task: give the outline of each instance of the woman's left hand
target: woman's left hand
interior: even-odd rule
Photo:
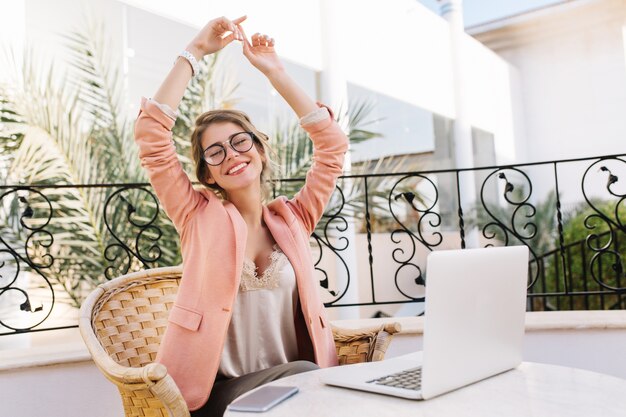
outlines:
[[[266,35],[257,33],[253,35],[250,43],[241,25],[237,25],[238,28],[243,35],[243,55],[249,60],[251,64],[268,77],[277,72],[283,71],[284,68],[274,48],[275,42],[273,38],[271,38]]]

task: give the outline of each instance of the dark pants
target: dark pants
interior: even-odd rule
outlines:
[[[317,369],[319,369],[317,364],[307,361],[295,361],[252,373],[229,379],[222,379],[216,380],[206,404],[199,409],[191,412],[191,417],[222,417],[227,405],[231,403],[237,397],[257,387],[284,377]]]

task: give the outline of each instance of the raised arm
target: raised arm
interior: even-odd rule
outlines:
[[[217,18],[208,22],[188,45],[185,50],[190,52],[198,62],[204,57],[220,50],[236,39],[241,40],[242,37],[238,30],[237,25],[245,20],[247,16],[243,16],[231,21],[224,17]],[[173,67],[153,98],[157,102],[167,105],[173,109],[177,108],[183,96],[188,83],[193,75],[190,63],[185,59],[179,57],[176,61]]]
[[[292,209],[299,218],[310,234],[313,232],[317,223],[321,217],[335,187],[336,181],[342,172],[345,153],[348,149],[348,139],[333,118],[332,112],[324,106],[318,104],[306,94],[304,90],[288,75],[275,51],[273,39],[257,33],[248,40],[242,27],[238,24],[238,28],[243,37],[243,52],[249,62],[265,75],[276,90],[286,101],[300,119],[302,127],[307,131],[313,142],[314,147],[312,168],[307,172],[305,185],[289,202]]]
[[[316,104],[304,91],[286,72],[283,65],[275,51],[274,44],[274,39],[267,36],[256,33],[248,40],[241,25],[237,25],[238,29],[243,36],[243,54],[250,62],[254,66],[266,76],[276,90],[286,101],[295,112],[300,119],[318,108]]]
[[[185,223],[204,198],[193,187],[178,160],[172,138],[171,130],[174,125],[178,107],[193,73],[191,62],[194,58],[197,62],[206,55],[216,52],[236,39],[242,39],[236,25],[246,19],[244,16],[232,21],[222,17],[209,22],[186,47],[186,51],[191,54],[190,60],[179,57],[152,99],[142,99],[141,110],[135,125],[135,139],[140,149],[139,154],[143,166],[146,170],[160,202],[178,230],[181,231]]]

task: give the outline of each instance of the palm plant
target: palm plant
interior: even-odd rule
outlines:
[[[157,200],[143,187],[103,187],[97,185],[145,182],[146,178],[140,166],[132,135],[132,122],[123,110],[123,85],[119,72],[111,64],[112,54],[106,43],[102,26],[92,24],[83,32],[73,32],[63,37],[70,51],[69,72],[58,76],[52,69],[52,64],[43,65],[35,59],[34,51],[27,52],[21,66],[13,59],[8,68],[22,68],[22,72],[14,74],[10,87],[5,84],[0,90],[0,138],[1,172],[6,173],[6,184],[17,184],[67,186],[72,187],[19,190],[13,189],[4,194],[0,208],[0,232],[4,243],[55,285],[60,285],[77,307],[92,287],[119,273],[145,266],[170,265],[180,262],[177,233],[165,216],[156,216]],[[219,94],[229,94],[233,90],[219,85],[213,77],[217,67],[217,56],[202,65],[202,76],[195,79],[181,106],[181,117],[175,131],[175,138],[185,137],[185,124],[203,101],[226,102]],[[186,141],[176,140],[180,155],[186,155]],[[188,164],[188,159],[181,157],[183,164]],[[73,187],[80,184],[96,186]],[[18,242],[28,242],[22,248]],[[152,245],[158,240],[158,248]]]
[[[280,170],[278,177],[282,179],[274,185],[274,195],[293,196],[303,184],[304,178],[312,163],[313,147],[305,132],[299,127],[296,119],[291,120],[277,120],[271,137],[272,147],[276,152],[276,162]],[[363,221],[365,213],[365,179],[359,177],[344,180],[338,184],[342,192],[335,192],[325,211],[330,217],[337,215]],[[340,108],[338,112],[338,122],[343,125],[352,146],[383,135],[367,128],[380,120],[369,118],[374,105],[371,101],[355,101],[344,111]],[[392,219],[387,205],[390,185],[396,179],[390,177],[368,177],[368,204],[372,214],[379,223],[389,223]],[[398,158],[389,157],[352,166],[351,174],[358,175],[384,173],[393,174],[398,172],[415,171],[419,167],[409,155]],[[414,189],[418,181],[408,181],[399,191],[409,192]],[[317,232],[321,235],[327,223],[322,221],[317,226]],[[417,195],[417,202],[423,202],[422,197]]]
[[[4,111],[17,116],[2,129],[20,137],[19,146],[13,147],[11,141],[3,141],[3,154],[7,155],[12,146],[14,150],[4,161],[7,165],[7,183],[14,184],[60,185],[90,183],[95,173],[94,149],[88,139],[76,90],[70,88],[67,82],[57,77],[51,69],[38,70],[42,67],[33,59],[32,51],[24,54],[23,72],[16,77],[14,87],[4,105]],[[77,301],[79,297],[81,282],[89,282],[92,278],[85,279],[84,273],[102,266],[99,244],[100,239],[96,213],[97,204],[91,204],[95,199],[89,190],[73,188],[45,189],[46,199],[42,193],[13,192],[13,200],[5,199],[3,209],[2,235],[12,241],[24,242],[28,240],[30,230],[40,228],[50,219],[46,230],[54,236],[54,248],[59,251],[51,254],[58,262],[50,263],[45,256],[46,248],[52,246],[51,236],[46,233],[34,233],[31,247],[20,248],[22,257],[28,252],[34,266],[49,270],[50,275]],[[18,227],[23,216],[26,228]],[[52,215],[52,211],[61,215]]]
[[[5,184],[28,184],[23,189],[11,188],[0,198],[0,237],[5,245],[20,256],[27,266],[69,295],[70,304],[78,306],[88,291],[98,284],[119,274],[149,266],[172,265],[180,262],[178,236],[171,222],[164,216],[158,216],[158,202],[149,190],[139,185],[146,181],[132,136],[132,121],[124,110],[124,84],[120,72],[112,64],[114,56],[105,41],[103,25],[91,23],[85,31],[72,32],[63,37],[70,53],[69,72],[59,75],[52,70],[52,64],[43,65],[35,59],[35,51],[26,52],[23,63],[11,62],[9,68],[22,68],[10,85],[0,85],[0,172],[5,173]],[[173,137],[182,166],[190,174],[194,172],[189,157],[189,140],[195,116],[206,108],[232,107],[232,96],[237,86],[220,68],[219,56],[213,55],[201,62],[201,75],[192,80],[178,109],[179,116],[173,129]],[[311,163],[312,151],[311,143],[295,121],[278,123],[274,136],[284,177],[303,177]],[[366,129],[365,119],[372,104],[360,103],[349,110],[349,135],[352,142],[357,143],[379,135]],[[282,181],[276,191],[290,195],[298,184]],[[358,186],[353,186],[347,202],[357,205]]]
[[[272,147],[276,152],[276,161],[280,168],[280,178],[304,178],[312,163],[313,146],[307,135],[299,126],[296,119],[290,120],[277,120],[272,135]],[[380,133],[366,130],[367,125],[374,124],[376,120],[366,120],[374,105],[370,102],[356,102],[348,108],[346,117],[342,117],[344,111],[339,109],[338,123],[345,125],[350,144],[357,144],[376,137],[383,137]],[[301,185],[288,181],[277,184],[276,191],[286,195],[291,195],[299,189]],[[348,123],[344,123],[347,116]]]

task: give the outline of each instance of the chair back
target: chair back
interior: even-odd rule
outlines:
[[[117,386],[122,398],[126,417],[144,417],[149,416],[168,417],[189,417],[187,406],[177,386],[163,365],[155,362],[157,352],[168,323],[169,312],[174,303],[182,274],[182,266],[145,270],[119,277],[101,285],[92,292],[82,304],[79,325],[82,337],[95,363],[105,376]],[[382,360],[394,333],[400,330],[399,324],[391,323],[384,326],[353,330],[333,328],[339,363],[344,364]]]
[[[104,291],[94,304],[91,313],[91,324],[95,337],[111,359],[121,365],[131,367],[141,367],[155,361],[156,354],[167,325],[168,316],[175,299],[181,276],[181,268],[160,268],[140,272],[115,279],[101,286]]]
[[[117,386],[122,398],[126,417],[163,416],[190,416],[179,390],[163,365],[154,363],[159,346],[168,322],[169,311],[174,303],[183,269],[179,266],[145,270],[119,277],[101,285],[89,295],[82,305],[79,325],[82,337],[96,365],[108,379]]]

